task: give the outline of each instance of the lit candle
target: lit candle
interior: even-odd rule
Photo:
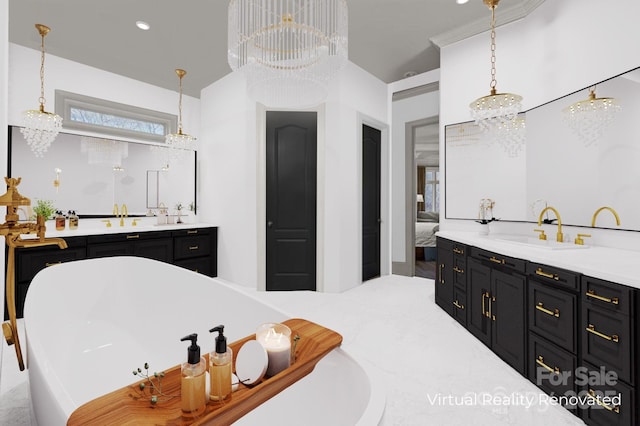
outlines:
[[[268,366],[266,376],[272,376],[284,370],[290,366],[291,350],[291,331],[286,325],[273,323],[260,325],[256,333],[256,340],[264,347],[267,352],[268,358]]]

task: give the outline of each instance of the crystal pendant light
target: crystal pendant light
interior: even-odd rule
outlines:
[[[496,66],[496,53],[495,10],[500,0],[484,0],[484,2],[491,10],[491,71],[490,94],[477,99],[470,104],[471,115],[483,131],[492,133],[496,136],[500,136],[503,145],[511,143],[511,139],[508,135],[513,134],[513,130],[523,126],[515,122],[518,115],[522,108],[521,103],[522,97],[516,94],[508,93],[497,93]],[[523,138],[516,138],[513,143],[519,143],[518,140],[523,141]]]
[[[182,80],[187,72],[182,69],[176,69],[175,71],[179,78],[179,83],[178,124],[178,132],[173,134],[166,135],[165,140],[167,145],[178,150],[193,150],[195,147],[195,142],[196,138],[192,136],[182,132]]]
[[[229,5],[228,62],[233,71],[243,70],[246,78],[248,94],[251,98],[270,107],[307,107],[316,105],[324,100],[328,93],[329,82],[346,62],[348,55],[348,12],[346,0],[231,0]]]
[[[610,125],[614,118],[616,113],[622,108],[616,99],[607,97],[601,98],[596,97],[595,86],[589,89],[589,94],[588,98],[574,103],[563,109],[563,115],[566,122],[572,129],[582,140],[586,147],[595,143],[602,135],[606,128]]]
[[[39,101],[40,105],[38,110],[32,110],[24,111],[22,115],[23,126],[20,130],[27,142],[30,148],[36,157],[42,157],[58,134],[62,126],[62,117],[54,113],[45,112],[44,107],[45,102],[44,93],[44,70],[45,56],[44,39],[51,29],[43,24],[35,24],[35,26],[41,36],[41,56],[40,79],[40,96]]]

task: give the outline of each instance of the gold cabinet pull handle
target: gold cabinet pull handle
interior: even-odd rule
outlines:
[[[553,279],[557,281],[559,280],[559,276],[555,274],[549,273],[543,271],[542,268],[537,268],[537,269],[535,272],[536,275],[543,276],[543,277]]]
[[[609,303],[616,305],[620,304],[619,303],[619,299],[616,297],[612,298],[608,298],[603,296],[597,295],[594,290],[590,289],[589,289],[585,295],[588,297],[594,298],[594,299]]]
[[[596,396],[595,392],[591,389],[588,390],[588,394],[595,402],[595,403],[602,407],[611,412],[614,412],[618,414],[620,413],[620,407],[617,405],[611,406],[601,401],[601,399]]]
[[[453,268],[454,271],[458,273],[464,273],[464,270],[459,268],[457,266]]]
[[[459,309],[464,309],[464,306],[459,304],[458,300],[455,300],[453,303],[454,306]]]
[[[482,307],[481,305],[482,311],[482,316],[484,316],[486,317],[487,315],[485,307],[485,301],[486,293],[482,293]]]
[[[594,325],[590,324],[587,326],[586,331],[606,340],[611,341],[618,343],[619,341],[619,336],[614,334],[615,335],[609,336],[607,335],[597,331]]]
[[[139,235],[137,234],[135,235],[128,235],[127,234],[126,239],[138,239],[139,237]]]
[[[62,261],[59,261],[55,262],[49,262],[45,263],[45,267],[48,267],[60,264],[62,263]]]
[[[193,246],[191,246],[190,245],[189,250],[198,250],[199,248],[199,246],[197,245]]]
[[[197,234],[198,232],[198,230],[187,230],[187,234]]]
[[[559,374],[560,372],[559,368],[557,367],[553,368],[548,365],[545,363],[542,355],[539,355],[536,359],[536,363],[550,372],[555,374]]]
[[[442,263],[440,265],[440,280],[439,280],[441,284],[445,284],[444,276],[443,271],[445,265],[446,264]]]
[[[544,313],[549,315],[554,316],[557,318],[559,318],[560,314],[559,309],[556,308],[554,311],[552,311],[543,307],[543,303],[542,302],[538,302],[538,304],[534,307],[538,310]]]
[[[498,259],[493,256],[492,256],[488,259],[492,262],[500,264],[505,264],[505,260],[503,259]]]
[[[454,253],[462,255],[463,253],[464,255],[464,251],[457,248],[454,248],[453,251]]]
[[[489,301],[489,312],[490,316],[493,321],[496,321],[496,317],[495,315],[491,313],[492,309],[492,305],[496,300],[495,296],[492,296]]]

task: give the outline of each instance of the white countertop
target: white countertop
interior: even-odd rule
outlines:
[[[458,231],[439,231],[437,236],[491,251],[508,256],[527,260],[578,272],[588,276],[602,279],[640,289],[640,275],[637,271],[640,267],[640,251],[625,250],[605,247],[593,246],[577,249],[572,248],[557,250],[498,240],[500,234],[480,235],[476,232]],[[573,243],[562,243],[570,245]]]
[[[106,223],[101,219],[80,219],[79,224],[77,229],[69,229],[68,220],[64,230],[58,231],[55,228],[55,220],[50,220],[46,222],[46,237],[67,237],[108,234],[144,232],[157,231],[189,229],[216,226],[211,224],[199,222],[193,222],[177,224],[166,224],[158,225],[156,217],[128,217],[124,219],[124,226],[119,226],[120,221],[119,218],[109,218],[110,222],[112,226],[108,228]],[[23,235],[23,238],[35,238],[35,234]],[[133,219],[136,219],[137,225],[132,225]]]

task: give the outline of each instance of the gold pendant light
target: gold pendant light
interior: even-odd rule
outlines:
[[[477,99],[470,104],[471,115],[483,131],[493,133],[504,146],[508,152],[517,152],[519,148],[515,149],[509,145],[513,143],[519,144],[525,139],[518,137],[512,137],[514,129],[524,129],[523,124],[516,121],[518,114],[522,108],[521,104],[522,98],[520,95],[509,93],[497,93],[496,66],[496,43],[495,20],[495,10],[500,0],[484,0],[484,3],[491,9],[491,71],[490,94]]]
[[[45,101],[44,92],[44,73],[45,55],[44,38],[50,32],[50,28],[41,24],[34,24],[41,37],[40,97],[39,100],[40,105],[38,110],[32,110],[24,111],[22,115],[23,126],[19,129],[24,136],[30,148],[36,157],[42,157],[58,134],[62,127],[62,117],[54,113],[46,112],[44,108]]]
[[[574,103],[563,109],[563,115],[566,122],[583,142],[585,146],[589,146],[597,142],[603,133],[613,120],[616,114],[621,108],[619,102],[614,98],[605,97],[599,98],[596,95],[596,87],[589,88],[589,94],[588,98]]]
[[[194,150],[196,138],[183,132],[182,125],[182,79],[188,73],[182,69],[176,69],[175,71],[179,78],[179,92],[178,115],[178,132],[176,133],[166,135],[165,141],[167,145],[178,150]]]

